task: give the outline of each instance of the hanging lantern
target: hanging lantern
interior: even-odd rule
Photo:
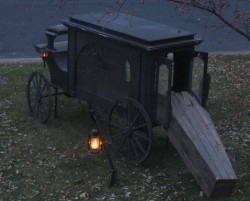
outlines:
[[[94,154],[100,154],[101,150],[102,152],[103,147],[103,143],[98,133],[97,129],[92,129],[92,130],[89,136],[88,145],[88,149],[89,153]]]

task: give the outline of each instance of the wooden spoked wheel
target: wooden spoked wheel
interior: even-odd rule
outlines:
[[[38,72],[33,72],[30,76],[27,83],[27,97],[28,109],[31,116],[35,119],[42,123],[44,123],[49,119],[52,108],[52,102],[51,87],[47,79],[42,73]]]
[[[134,99],[128,98],[122,98],[117,100],[110,111],[108,121],[109,134],[113,148],[118,155],[122,158],[136,165],[140,164],[147,158],[149,154],[151,149],[152,139],[152,124],[150,119],[146,111],[142,105]]]

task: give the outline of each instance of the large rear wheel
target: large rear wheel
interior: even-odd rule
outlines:
[[[47,79],[42,73],[38,72],[33,72],[30,76],[27,83],[27,97],[28,109],[31,116],[35,119],[42,123],[45,123],[49,118],[51,113],[52,107],[52,102],[51,87]]]
[[[134,99],[128,98],[122,98],[117,100],[110,111],[108,121],[109,133],[111,141],[113,148],[118,155],[122,158],[136,165],[140,164],[147,158],[149,154],[151,149],[152,139],[152,124],[150,119],[146,111],[142,105]]]

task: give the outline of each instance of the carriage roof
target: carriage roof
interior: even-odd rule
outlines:
[[[119,41],[120,42],[138,47],[143,49],[150,50],[178,47],[178,46],[193,45],[199,44],[201,41],[200,39],[196,38],[195,34],[183,30],[179,30],[168,25],[152,21],[142,18],[122,13],[113,13],[112,15],[106,16],[103,14],[87,14],[75,15],[71,17],[67,20],[63,22],[66,26],[78,29],[100,35],[104,37]]]

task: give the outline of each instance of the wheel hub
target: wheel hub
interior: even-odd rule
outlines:
[[[41,101],[41,96],[43,95],[39,92],[37,92],[36,95],[36,99],[37,101]]]

